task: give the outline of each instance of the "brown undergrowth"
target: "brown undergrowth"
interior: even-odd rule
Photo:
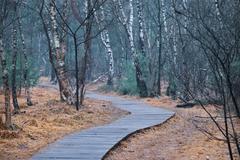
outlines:
[[[149,98],[141,99],[146,103],[155,107],[159,107],[174,111],[177,115],[165,123],[161,125],[147,129],[133,135],[121,142],[119,146],[114,149],[106,156],[105,160],[180,160],[224,160],[229,159],[227,145],[223,139],[224,139],[217,127],[202,108],[201,106],[197,105],[192,108],[176,108],[176,105],[180,103],[179,101],[173,101],[170,97],[162,96],[159,98]],[[223,108],[210,105],[205,106],[209,112],[215,117],[217,122],[224,128],[223,118],[220,111]],[[103,91],[102,93],[120,96],[130,99],[140,99],[140,97],[123,95],[123,96],[113,92],[108,93]],[[97,90],[99,91],[98,86],[103,85],[101,84],[95,84],[89,87],[92,91]],[[236,127],[238,133],[240,136],[240,125]],[[235,124],[240,124],[240,120],[236,120]],[[238,160],[240,157],[235,154],[235,159]],[[235,149],[235,153],[238,153]]]
[[[22,114],[12,116],[13,123],[18,127],[15,131],[7,131],[3,129],[0,129],[0,159],[8,160],[21,159],[26,159],[38,151],[42,148],[67,134],[77,131],[81,131],[81,130],[99,125],[107,124],[116,119],[127,114],[126,112],[118,109],[112,106],[110,102],[88,99],[87,98],[82,109],[77,112],[73,106],[66,105],[65,103],[59,101],[59,94],[57,90],[46,88],[38,88],[40,87],[32,89],[32,98],[34,105],[30,107],[26,107],[24,97],[19,97],[19,102],[21,109]],[[3,103],[3,97],[4,96],[0,95],[0,103]]]
[[[196,106],[192,108],[188,108],[182,109],[175,107],[178,101],[172,101],[168,96],[164,96],[160,98],[148,98],[144,99],[145,102],[153,106],[168,109],[176,112],[176,116],[165,123],[161,125],[145,130],[139,133],[133,135],[121,142],[119,146],[115,149],[111,151],[109,155],[104,160],[133,160],[137,159],[142,160],[224,160],[229,159],[228,155],[227,144],[222,140],[223,138],[219,131],[215,125],[208,117],[206,113],[200,106]],[[214,107],[209,105],[207,108],[213,115],[218,115],[218,110]],[[223,122],[221,118],[217,119],[220,125],[223,125]],[[235,159],[238,160],[239,158],[235,153]]]

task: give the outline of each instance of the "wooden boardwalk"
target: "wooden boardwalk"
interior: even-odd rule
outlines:
[[[52,159],[61,160],[99,160],[103,158],[111,149],[123,139],[134,133],[139,130],[160,124],[162,123],[175,114],[170,111],[163,109],[152,107],[140,101],[134,100],[127,100],[123,98],[112,96],[106,96],[93,93],[88,93],[86,97],[102,100],[112,101],[113,105],[124,110],[131,112],[131,114],[110,124],[102,126],[89,129],[76,133],[69,135],[61,139],[50,145],[35,155],[30,159],[35,160],[54,160]]]

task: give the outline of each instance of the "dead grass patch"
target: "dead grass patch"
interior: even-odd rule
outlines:
[[[76,111],[75,108],[59,101],[59,92],[53,89],[41,88],[34,88],[32,91],[32,98],[34,105],[30,107],[26,107],[25,102],[24,96],[19,97],[19,102],[21,109],[23,113],[16,115],[12,117],[13,121],[19,128],[15,131],[7,131],[2,128],[0,130],[0,159],[9,160],[22,159],[26,159],[30,157],[42,148],[67,134],[87,128],[105,124],[110,122],[128,113],[118,109],[112,106],[110,102],[88,99],[86,99],[84,106],[80,111]],[[3,97],[4,96],[0,95],[0,103],[3,102]],[[3,108],[0,109],[3,111]]]

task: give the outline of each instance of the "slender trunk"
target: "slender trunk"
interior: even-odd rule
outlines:
[[[105,33],[102,34],[105,34],[105,47],[107,51],[108,61],[109,62],[108,65],[108,76],[107,85],[112,86],[113,86],[114,69],[114,64],[113,53],[112,48],[110,44],[110,40],[108,31],[106,29]]]
[[[22,56],[20,53],[19,57],[20,67],[20,72],[19,70],[20,74],[19,72],[20,78],[18,90],[18,94],[17,92],[18,96],[19,97],[20,97],[22,93],[22,81],[23,79],[22,74],[23,70],[22,61]]]
[[[76,110],[79,110],[80,103],[82,103],[83,96],[82,91],[84,86],[82,82],[81,83],[81,87],[82,87],[80,91],[81,91],[81,98],[79,95],[79,89],[80,89],[79,85],[80,81],[82,78],[81,76],[79,79],[79,67],[78,62],[79,64],[78,59],[78,47],[76,34],[75,32],[73,36],[74,46],[74,51],[75,55],[74,53],[75,61],[75,71],[76,87],[76,93],[75,91],[76,100],[75,107],[76,105]],[[82,18],[79,13],[78,10],[77,6],[77,2],[75,0],[71,0],[71,6],[74,17],[76,18],[79,24],[83,24],[83,22]],[[86,0],[85,3],[85,12],[87,15],[86,6]],[[79,100],[80,99],[82,100]]]
[[[92,43],[91,38],[92,28],[93,16],[91,15],[92,5],[90,0],[86,0],[85,3],[86,16],[85,31],[84,48],[85,50],[80,73],[80,105],[82,105],[84,100],[85,88],[86,73],[87,69],[90,69],[90,64],[91,64],[90,60],[91,54],[91,45]]]
[[[18,104],[17,95],[16,78],[16,72],[17,56],[17,29],[16,22],[13,22],[13,28],[12,32],[13,38],[12,56],[12,74],[11,78],[12,86],[11,85],[12,89],[12,98],[14,109],[14,113],[19,113],[20,109],[19,105]],[[16,9],[15,11],[15,16],[16,14]]]
[[[66,27],[67,19],[68,4],[68,0],[64,0],[63,7],[62,15],[64,23],[62,25],[62,33],[60,39],[60,46],[61,48],[60,59],[65,59],[65,54],[67,51],[67,26]]]
[[[50,78],[51,76],[50,81],[52,84],[56,84],[57,82],[56,74],[55,71],[53,67],[51,67],[51,73]]]
[[[228,107],[229,117],[232,130],[233,134],[233,139],[235,143],[238,153],[239,157],[240,155],[240,143],[238,139],[238,134],[236,130],[235,123],[233,121],[233,117],[232,116],[230,107]]]
[[[64,0],[63,4],[63,8],[62,15],[64,23],[63,21],[62,25],[62,29],[61,36],[59,42],[60,40],[60,47],[61,51],[57,58],[62,60],[64,63],[65,59],[65,53],[67,53],[67,28],[66,24],[67,20],[68,8],[68,0]],[[60,97],[61,101],[64,101],[64,95],[62,94],[63,88],[60,84],[59,82]],[[55,78],[55,83],[57,82],[57,78]],[[56,77],[56,73],[54,72],[55,73],[55,77]]]
[[[183,36],[185,36],[187,33],[186,29],[187,27],[187,20],[188,20],[186,16],[184,18],[184,26],[183,35],[181,30],[181,29],[178,25],[179,37],[181,44],[181,52],[183,57],[182,74],[181,72],[183,83],[184,83],[183,96],[186,101],[189,101],[190,99],[189,92],[188,94],[190,87],[190,80],[191,76],[189,72],[188,57],[184,55],[188,54],[186,52],[186,44],[187,46],[186,42],[184,42]],[[187,0],[183,0],[183,7],[186,11],[187,9]]]
[[[162,38],[159,38],[159,44],[158,53],[159,51],[158,56],[158,73],[157,88],[157,95],[161,96],[161,91],[162,93],[161,89],[162,91],[161,87],[161,83],[162,73],[161,75],[162,71],[162,51],[161,47],[162,49],[161,44],[162,43],[160,39]]]
[[[124,12],[123,7],[120,0],[116,1],[118,2],[119,9],[121,14],[120,18],[123,25],[127,33],[128,41],[130,46],[130,50],[132,55],[135,68],[136,74],[137,87],[138,87],[140,97],[147,97],[148,95],[146,83],[144,79],[140,64],[139,59],[136,52],[134,43],[133,32],[133,20],[134,16],[133,9],[133,0],[129,0],[130,14],[129,21],[127,24],[127,18]]]
[[[137,84],[139,91],[140,97],[147,97],[148,95],[147,91],[147,87],[145,81],[143,77],[143,74],[141,69],[140,64],[135,48],[133,34],[133,20],[134,16],[133,9],[133,0],[130,0],[129,2],[130,12],[130,16],[129,23],[128,27],[126,26],[128,29],[128,37],[131,49],[131,52],[134,59],[134,63],[136,72],[136,78]]]
[[[143,12],[143,8],[141,0],[137,0],[137,13],[138,17],[139,29],[139,41],[141,53],[144,57],[146,57],[146,53],[145,42],[146,42],[145,40],[144,27]]]
[[[163,22],[165,34],[169,33],[168,32],[167,20],[166,16],[167,16],[165,2],[165,0],[161,0],[162,4],[163,18]]]
[[[28,79],[28,74],[29,70],[28,59],[26,49],[25,39],[22,28],[22,24],[20,18],[18,18],[19,28],[19,30],[21,38],[23,51],[24,69],[23,74],[24,82],[26,97],[27,104],[28,106],[32,106],[31,94],[30,89],[30,83]]]
[[[109,32],[107,28],[101,32],[101,42],[102,42],[104,46],[106,51],[106,55],[108,62],[108,76],[107,85],[112,86],[113,86],[114,69],[114,64],[113,53],[112,48],[110,43]],[[105,16],[104,9],[101,5],[100,10],[100,16],[97,15],[96,10],[94,13],[95,18],[98,25],[99,29],[100,30],[105,27],[102,23],[106,22],[105,21]]]
[[[138,16],[139,28],[139,36],[140,48],[142,56],[146,57],[145,39],[144,32],[144,24],[143,17],[142,4],[141,0],[138,0],[137,3]],[[140,96],[143,97],[144,97],[148,96],[147,87],[145,80],[143,78],[143,73],[141,69],[141,65],[136,55],[135,59],[136,75],[137,82],[138,88],[140,92]],[[133,10],[132,1],[130,1],[130,9],[131,7],[130,16],[131,17],[130,19],[131,37],[130,35],[132,43],[134,43],[133,40],[133,29],[132,31],[133,23]]]
[[[61,49],[59,36],[57,30],[56,11],[55,4],[55,0],[51,0],[50,5],[50,13],[52,32],[52,41],[53,45],[52,52],[50,52],[50,60],[55,71],[58,81],[61,95],[64,100],[67,101],[68,104],[74,104],[75,102],[74,95],[72,89],[71,89],[69,80],[67,74],[65,64],[65,53],[63,53]],[[47,34],[49,34],[48,31]]]
[[[230,138],[229,135],[228,119],[227,116],[227,108],[226,104],[227,106],[225,99],[226,98],[224,93],[223,92],[223,97],[224,103],[223,107],[224,111],[224,117],[225,131],[226,139],[228,148],[229,154],[230,157],[228,157],[232,160],[233,160],[233,155],[232,151]]]
[[[162,45],[159,45],[159,53],[161,52],[161,57],[160,54],[159,55],[159,60],[162,61],[163,48],[166,56],[167,54],[168,56],[169,50],[168,52],[169,46],[169,38],[168,34],[169,35],[168,31],[169,31],[168,27],[167,18],[167,14],[165,0],[159,0],[161,1],[161,5],[159,1],[159,6],[161,6],[162,15],[163,27],[164,35],[164,37],[161,30],[161,41],[159,38],[159,42],[160,40]],[[161,74],[163,74],[164,73],[160,71],[160,72],[160,76],[158,76],[161,82],[161,78],[164,76],[162,75]],[[160,86],[159,93],[161,94],[161,84],[157,83],[160,85],[159,88]],[[162,71],[162,69],[163,66],[159,64],[159,69],[161,68]],[[161,27],[162,30],[162,26],[160,26],[159,25],[159,29]],[[160,22],[158,25],[162,23],[162,22]],[[158,20],[161,21],[161,20],[161,18]],[[159,13],[160,14],[161,14],[160,10]],[[160,17],[161,17],[161,16],[158,16]],[[164,43],[164,47],[163,45]]]
[[[186,31],[187,25],[187,16],[185,16],[184,19],[184,34],[187,34],[187,29]],[[183,6],[186,11],[187,9],[187,0],[183,0]]]
[[[6,59],[5,56],[3,44],[3,20],[0,19],[0,51],[0,58],[2,69],[3,88],[4,92],[5,100],[5,124],[6,128],[10,129],[12,126],[11,116],[10,99],[10,91],[8,79],[9,77],[9,73],[7,69]]]
[[[216,9],[217,17],[220,23],[220,27],[223,28],[223,23],[220,11],[220,8],[218,0],[213,0],[215,1],[215,5]]]
[[[162,32],[161,17],[161,10],[162,8],[160,0],[158,0],[158,53],[159,51],[158,56],[158,73],[157,88],[157,93],[160,97],[161,95],[161,80],[162,64]]]
[[[75,71],[76,85],[76,94],[75,92],[76,96],[76,101],[75,106],[76,104],[76,109],[78,112],[79,108],[79,74],[78,59],[78,48],[76,35],[75,34],[73,38],[74,38],[75,55]]]
[[[172,49],[172,61],[169,62],[170,66],[171,66],[171,70],[169,74],[169,79],[168,94],[170,97],[171,95],[173,99],[176,99],[177,88],[176,83],[176,77],[177,61],[177,39],[176,35],[177,37],[176,30],[176,22],[174,21],[171,27],[172,27],[170,33],[171,37]],[[174,20],[176,17],[175,11],[173,5],[175,4],[171,4],[171,9],[173,16]],[[174,3],[173,0],[172,3]]]
[[[230,78],[229,74],[226,75],[227,77],[226,76],[227,80],[227,86],[229,90],[231,98],[231,99],[235,108],[235,110],[237,114],[238,118],[240,118],[240,113],[239,106],[237,102],[237,100],[234,94],[233,90],[233,86],[231,81]]]

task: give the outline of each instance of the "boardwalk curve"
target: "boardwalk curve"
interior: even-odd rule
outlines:
[[[164,122],[175,114],[172,112],[164,109],[152,107],[138,100],[128,100],[119,97],[102,95],[94,93],[88,93],[87,97],[96,99],[109,101],[113,103],[113,105],[121,109],[131,112],[131,114],[126,116],[107,125],[96,127],[82,131],[77,133],[71,134],[61,139],[50,145],[35,155],[30,159],[35,160],[54,160],[52,159],[61,160],[101,160],[106,154],[110,150],[123,139],[135,132],[139,130],[160,124]]]

